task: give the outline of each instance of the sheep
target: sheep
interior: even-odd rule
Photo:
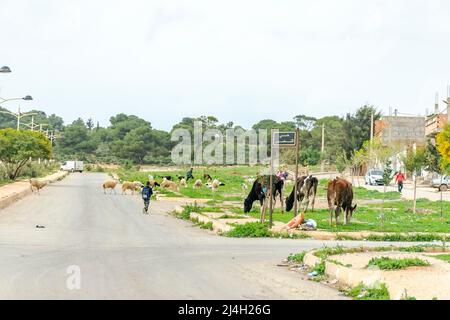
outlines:
[[[208,182],[212,181],[213,180],[211,176],[208,174],[204,174],[203,177],[204,180]]]
[[[216,179],[212,182],[211,187],[212,191],[217,191],[219,187],[220,186],[224,186],[225,184],[221,182],[217,179]]]
[[[202,184],[202,182],[199,178],[198,181],[197,179],[193,186],[193,189],[197,189],[201,188]]]
[[[132,182],[126,181],[122,183],[122,194],[126,194],[126,193],[127,190],[131,190],[133,195],[134,195],[135,191],[141,190],[139,189],[143,187],[143,185],[141,182],[137,181]]]
[[[185,189],[187,187],[187,183],[185,178],[182,178],[180,181],[180,186],[184,187]]]
[[[34,188],[36,188],[37,193],[40,194],[40,189],[41,189],[47,185],[47,183],[45,182],[43,182],[33,178],[34,179],[30,179],[30,185],[32,193],[34,193]]]
[[[179,188],[177,184],[176,183],[165,178],[164,178],[160,185],[161,185],[162,188],[168,189],[172,191],[178,192],[179,190]]]
[[[114,189],[114,193],[116,194],[116,190],[115,189],[118,183],[116,180],[110,180],[105,182],[104,182],[102,186],[104,190],[105,195],[106,193],[106,189],[111,189],[110,194],[111,194]]]

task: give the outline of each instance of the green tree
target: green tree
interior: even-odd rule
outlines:
[[[425,169],[428,171],[438,173],[442,173],[441,160],[441,156],[435,145],[430,142],[432,141],[428,141],[425,150]]]
[[[446,125],[443,130],[443,131],[438,134],[436,139],[437,147],[441,157],[441,166],[442,170],[446,172],[450,172],[450,125]]]
[[[38,132],[26,131],[18,131],[10,128],[0,130],[0,161],[9,178],[12,180],[16,180],[22,169],[28,162],[30,158],[50,159],[52,155],[52,147],[50,141],[42,134]]]
[[[345,150],[348,158],[353,150],[359,150],[363,146],[364,142],[370,140],[371,116],[374,115],[374,121],[381,119],[381,114],[376,108],[372,106],[365,105],[361,107],[353,114],[348,113],[345,118],[343,122],[343,129],[345,137],[342,146]]]

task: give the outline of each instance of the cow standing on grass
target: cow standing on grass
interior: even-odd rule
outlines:
[[[265,217],[265,213],[268,203],[267,203],[270,198],[269,192],[270,190],[270,176],[261,176],[255,180],[248,196],[244,202],[244,213],[247,213],[251,211],[253,203],[258,200],[261,206],[261,220],[264,221]],[[283,206],[282,191],[284,181],[280,180],[277,176],[273,175],[272,178],[272,196],[274,200],[274,207],[276,203],[276,198],[278,194],[280,197],[281,207],[282,213],[284,210]]]
[[[297,199],[299,203],[302,212],[306,212],[311,203],[311,210],[314,211],[315,199],[317,193],[317,189],[319,182],[317,178],[311,175],[309,176],[303,176],[297,179]],[[291,211],[294,205],[295,195],[295,185],[290,195],[286,199],[286,210],[287,212]]]
[[[335,215],[336,225],[338,225],[338,218],[342,209],[344,212],[344,225],[350,222],[352,215],[355,210],[357,205],[352,206],[353,198],[353,191],[352,184],[346,180],[338,177],[334,178],[336,179],[328,181],[327,192],[327,199],[329,208],[330,218],[330,226],[332,225],[333,215],[333,210]]]

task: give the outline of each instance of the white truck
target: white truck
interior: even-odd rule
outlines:
[[[84,165],[83,161],[66,161],[61,165],[60,170],[63,171],[79,172],[82,173],[84,169]]]

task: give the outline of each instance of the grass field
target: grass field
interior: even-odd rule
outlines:
[[[336,226],[330,227],[328,210],[320,209],[313,212],[307,211],[306,218],[316,220],[318,224],[318,229],[334,231],[368,231],[389,232],[414,232],[441,233],[450,231],[450,202],[442,202],[442,218],[441,214],[441,203],[419,198],[417,204],[417,214],[412,213],[412,201],[401,200],[398,192],[381,192],[374,190],[368,190],[362,187],[354,187],[354,202],[359,205],[353,216],[351,223],[345,226],[341,223],[336,230]],[[239,214],[243,213],[243,202],[252,186],[246,181],[248,177],[255,177],[261,168],[257,167],[242,167],[214,167],[194,170],[195,179],[202,178],[204,173],[210,174],[213,179],[218,179],[226,185],[213,192],[204,186],[199,189],[192,189],[194,181],[190,180],[187,188],[180,188],[180,194],[161,189],[159,191],[169,197],[182,197],[209,199],[209,210],[215,210],[228,211]],[[148,178],[149,173],[119,170],[118,173],[122,180],[145,182]],[[289,222],[293,217],[293,212],[281,214],[280,209],[276,208],[273,217],[274,221]],[[178,175],[185,175],[186,170],[179,171],[153,172],[151,174],[159,181],[163,175],[172,175],[176,181]],[[326,199],[326,179],[320,179],[317,199]],[[260,214],[259,202],[255,202],[250,215],[258,219]],[[249,190],[242,191],[242,183],[247,183]],[[223,201],[236,201],[234,205],[225,205]],[[286,195],[292,191],[293,185],[286,188]],[[383,205],[382,199],[386,200]],[[362,204],[363,200],[367,204]]]

